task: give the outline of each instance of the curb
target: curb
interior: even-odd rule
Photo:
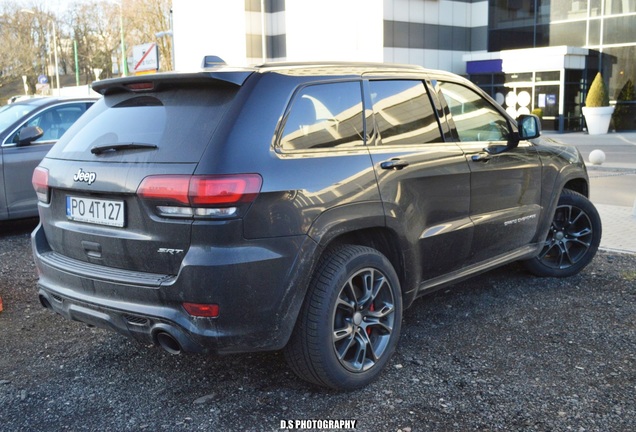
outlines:
[[[631,167],[605,166],[592,164],[586,162],[585,165],[588,171],[603,171],[618,172],[630,174],[636,174],[636,167],[633,168]]]

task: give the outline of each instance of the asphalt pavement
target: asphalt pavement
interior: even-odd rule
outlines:
[[[36,288],[37,274],[32,260],[29,235],[37,219],[0,223],[0,294],[6,302],[0,317],[0,431],[32,432],[71,431],[281,431],[288,422],[354,420],[356,432],[479,431],[636,431],[636,287],[636,218],[629,203],[636,197],[636,133],[593,137],[581,134],[548,135],[559,141],[577,145],[584,157],[598,147],[607,152],[607,163],[589,168],[593,201],[599,208],[604,224],[603,249],[580,274],[565,279],[532,277],[516,262],[418,300],[405,312],[401,340],[393,359],[377,381],[356,392],[335,392],[312,387],[296,378],[286,366],[279,352],[216,356],[188,355],[174,356],[107,331],[67,320],[40,307]]]
[[[577,147],[585,159],[590,178],[591,190],[590,198],[598,209],[603,225],[603,233],[600,248],[609,251],[629,253],[636,253],[636,132],[610,133],[603,135],[591,135],[581,132],[559,134],[547,131],[543,135],[562,143],[573,145]],[[589,154],[595,150],[602,150],[605,154],[605,161],[601,164],[592,164],[589,160]]]

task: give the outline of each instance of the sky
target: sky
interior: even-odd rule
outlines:
[[[48,10],[63,13],[70,8],[73,4],[78,3],[87,2],[90,0],[17,0],[18,3],[24,4],[26,8],[32,7],[34,5],[41,5],[44,10]],[[10,1],[8,0],[0,0],[0,4],[7,3]],[[117,4],[118,0],[111,0]]]

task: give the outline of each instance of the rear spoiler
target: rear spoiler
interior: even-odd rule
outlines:
[[[205,71],[188,73],[180,73],[170,72],[127,77],[115,78],[93,82],[92,87],[93,90],[103,95],[122,92],[130,92],[153,91],[174,87],[188,86],[193,84],[202,85],[212,85],[221,83],[238,86],[242,86],[249,76],[255,72],[251,69],[243,69],[235,68],[219,67],[209,69]]]

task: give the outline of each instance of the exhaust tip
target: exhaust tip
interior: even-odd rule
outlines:
[[[52,307],[50,303],[46,297],[42,295],[39,295],[39,300],[42,306],[47,309],[52,309]]]
[[[177,340],[173,336],[166,332],[162,331],[162,332],[157,333],[156,338],[158,345],[162,348],[167,352],[171,354],[176,355],[181,354],[182,350],[181,346]]]

